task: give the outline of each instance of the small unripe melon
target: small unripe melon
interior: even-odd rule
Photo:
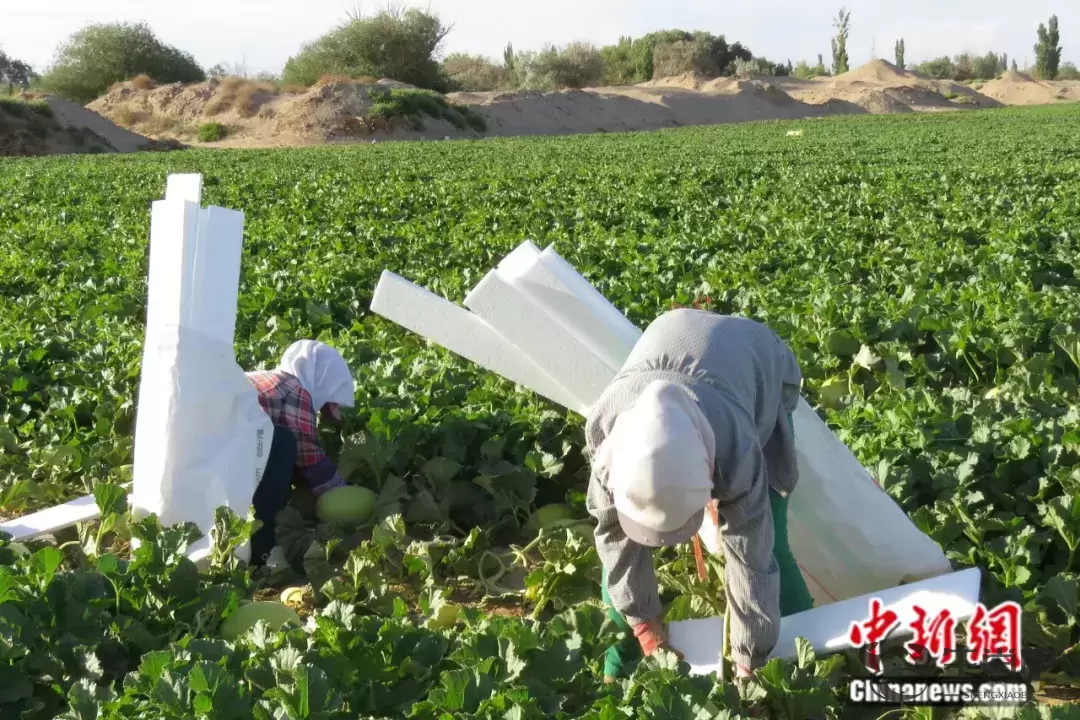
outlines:
[[[458,620],[461,609],[459,605],[447,603],[441,606],[437,612],[425,622],[425,627],[429,629],[436,630],[449,629],[455,626]]]
[[[316,515],[321,522],[345,525],[359,525],[369,521],[374,511],[376,496],[371,490],[362,487],[349,485],[327,491],[318,498],[315,509]]]
[[[280,602],[270,601],[258,601],[242,605],[224,619],[220,627],[220,636],[227,640],[235,640],[253,627],[260,620],[265,621],[273,630],[277,630],[286,625],[302,626],[302,622],[298,614],[293,610]]]
[[[527,529],[538,532],[541,529],[546,529],[553,526],[561,521],[574,520],[574,515],[568,506],[561,504],[550,504],[537,509],[530,517],[526,525]]]

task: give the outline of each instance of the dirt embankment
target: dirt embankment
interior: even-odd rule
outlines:
[[[835,115],[940,112],[993,107],[1080,101],[1080,82],[1040,82],[1015,72],[979,86],[926,78],[878,59],[842,75],[804,80],[792,77],[745,80],[707,77],[691,73],[635,85],[549,92],[505,92],[461,93],[405,98],[387,96],[392,89],[416,89],[394,80],[328,79],[311,88],[284,88],[232,78],[189,85],[176,84],[154,87],[141,83],[121,83],[85,108],[54,98],[47,99],[61,123],[105,138],[110,147],[123,153],[169,142],[211,147],[273,147],[368,142],[390,139],[434,139],[493,136],[545,135],[644,130],[759,120],[809,118]]]
[[[0,98],[0,156],[39,156],[59,154],[94,153],[106,153],[115,152],[115,148],[105,139],[88,128],[67,126],[45,100],[30,97],[8,98]]]

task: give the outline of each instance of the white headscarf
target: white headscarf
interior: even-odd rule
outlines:
[[[353,407],[355,400],[355,385],[350,371],[346,363],[336,349],[324,343],[311,340],[301,340],[292,344],[286,351],[277,369],[289,373],[297,378],[304,389],[310,395],[314,408],[317,412],[327,403],[332,402],[345,407]]]
[[[700,527],[705,507],[712,498],[715,451],[715,438],[711,425],[691,396],[679,386],[666,381],[656,381],[648,386],[632,407],[618,416],[609,435],[600,447],[597,460],[608,472],[608,483],[625,534],[639,544],[654,547],[677,544],[687,541]]]

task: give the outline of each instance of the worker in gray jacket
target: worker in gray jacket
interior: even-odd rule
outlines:
[[[726,560],[726,588],[731,620],[730,648],[739,676],[747,676],[762,665],[776,644],[781,616],[812,608],[811,598],[785,537],[787,498],[798,482],[791,417],[799,397],[801,373],[794,355],[771,329],[752,320],[681,308],[664,314],[648,326],[620,371],[591,410],[586,426],[587,444],[593,463],[586,508],[599,521],[594,535],[603,571],[603,594],[609,615],[624,632],[623,640],[609,650],[604,676],[609,683],[623,674],[624,663],[668,645],[650,550],[687,542],[700,530],[707,504],[715,500]]]

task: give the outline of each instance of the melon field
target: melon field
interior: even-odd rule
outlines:
[[[1080,524],[1080,106],[916,116],[881,116],[561,138],[0,160],[0,518],[13,518],[94,491],[103,521],[19,546],[0,538],[0,718],[21,720],[414,718],[424,720],[806,718],[1073,718],[1080,710],[1066,704],[1080,683],[1078,607]],[[583,420],[368,312],[377,277],[385,267],[458,303],[491,267],[525,239],[554,247],[640,328],[677,303],[748,316],[772,326],[791,345],[803,368],[805,397],[922,529],[944,547],[956,568],[982,567],[984,603],[1021,603],[1026,673],[1041,697],[1024,708],[867,708],[848,704],[846,679],[865,671],[854,653],[772,662],[742,687],[686,675],[671,654],[643,661],[623,683],[602,684],[603,653],[616,635],[600,604],[599,567],[584,509]],[[349,480],[376,493],[372,517],[360,527],[319,524],[310,498],[299,492],[280,519],[278,538],[289,564],[249,573],[229,552],[252,531],[247,519],[220,512],[211,567],[200,573],[182,552],[198,531],[125,519],[145,309],[150,206],[176,171],[204,174],[204,202],[244,211],[247,216],[235,351],[245,370],[273,366],[294,339],[319,338],[339,348],[359,381],[356,405],[323,439]],[[658,552],[655,561],[669,620],[712,616],[724,610],[721,560],[708,559],[709,579],[699,581],[690,548]],[[221,626],[244,601],[277,599],[288,587],[300,624],[259,623],[249,632]],[[538,523],[531,516],[551,503],[568,506],[570,520]]]

